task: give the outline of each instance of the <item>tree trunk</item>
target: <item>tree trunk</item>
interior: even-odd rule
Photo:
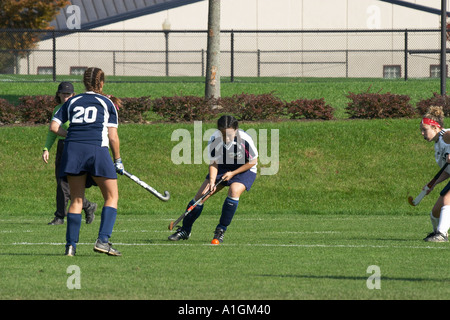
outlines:
[[[220,0],[209,0],[208,27],[207,50],[206,80],[205,85],[205,99],[220,98]]]

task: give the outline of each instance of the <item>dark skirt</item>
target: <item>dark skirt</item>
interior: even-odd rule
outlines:
[[[111,157],[109,153],[109,149],[106,147],[74,142],[69,142],[65,141],[64,149],[61,161],[60,177],[66,180],[68,175],[73,176],[77,176],[87,174],[86,189],[93,185],[96,185],[91,176],[98,177],[103,177],[113,179],[117,179],[117,174]]]

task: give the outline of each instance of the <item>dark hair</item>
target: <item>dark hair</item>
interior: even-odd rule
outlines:
[[[59,92],[56,92],[55,99],[55,100],[58,105],[62,103],[62,102],[59,96]]]
[[[62,102],[59,96],[59,93],[61,92],[57,91],[55,95],[55,100],[58,105],[62,103],[63,103],[63,100]],[[75,93],[70,94],[73,96],[74,94]]]
[[[83,79],[84,84],[87,91],[92,91],[96,93],[102,94],[102,91],[101,82],[105,83],[105,75],[103,71],[99,68],[91,67],[87,69],[86,68]]]
[[[122,107],[122,103],[121,99],[116,97],[112,95],[111,95],[103,94],[112,101],[117,110],[118,110]]]
[[[219,130],[223,129],[227,129],[231,128],[235,130],[239,129],[238,128],[238,123],[237,119],[230,115],[224,115],[220,117],[217,122],[217,126]]]

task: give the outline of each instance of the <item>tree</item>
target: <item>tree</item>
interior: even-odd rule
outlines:
[[[34,0],[0,0],[0,29],[32,29],[47,30],[51,29],[50,23],[55,17],[61,9],[70,4],[69,0],[38,1]],[[28,50],[35,48],[36,44],[39,40],[41,33],[26,31],[16,32],[12,30],[0,32],[0,72],[5,69],[5,65],[11,65],[11,60],[13,61],[18,58],[23,58],[28,54]]]
[[[208,25],[207,50],[207,65],[205,87],[205,99],[220,98],[220,0],[209,0]]]

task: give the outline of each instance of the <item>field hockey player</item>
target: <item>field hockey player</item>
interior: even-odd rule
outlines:
[[[167,238],[172,241],[186,240],[190,237],[192,228],[195,221],[200,216],[204,206],[203,203],[211,196],[218,193],[225,187],[229,187],[227,196],[223,204],[219,223],[216,227],[212,243],[217,244],[223,242],[224,234],[231,222],[237,209],[241,195],[245,190],[249,191],[256,178],[258,152],[251,137],[246,133],[238,128],[238,121],[233,117],[229,115],[224,115],[218,119],[217,124],[218,130],[214,132],[209,141],[208,148],[208,152],[210,160],[209,172],[194,198],[189,203],[187,208],[189,208],[207,192],[212,192],[184,218],[182,227],[178,228],[176,232]],[[216,187],[215,184],[221,179],[225,180]]]
[[[450,162],[450,138],[448,129],[444,129],[444,113],[441,107],[433,106],[428,109],[421,122],[420,127],[422,135],[427,142],[434,142],[435,158],[437,164],[442,168],[446,162]],[[448,231],[450,227],[450,191],[450,183],[448,183],[440,193],[440,195],[432,209],[430,216],[433,231],[424,238],[424,241],[431,242],[444,242],[448,241]],[[436,185],[446,180],[450,177],[450,166],[448,166],[446,170],[442,172],[441,176],[436,181],[434,185],[430,187],[429,193],[433,190]]]
[[[88,68],[84,74],[83,80],[86,88],[86,92],[73,97],[65,103],[55,114],[50,126],[50,130],[59,135],[66,136],[66,140],[62,158],[60,175],[69,181],[71,201],[67,218],[66,245],[66,255],[71,256],[75,255],[80,232],[81,220],[82,200],[86,189],[93,185],[97,185],[101,190],[104,200],[98,237],[94,247],[94,251],[114,256],[121,256],[120,252],[111,246],[110,240],[117,214],[118,194],[117,173],[123,174],[124,167],[120,155],[120,145],[118,133],[118,114],[117,109],[113,102],[102,93],[105,80],[104,72],[98,68]],[[70,125],[67,131],[60,126],[70,119]],[[108,147],[110,147],[114,161],[112,162]]]

